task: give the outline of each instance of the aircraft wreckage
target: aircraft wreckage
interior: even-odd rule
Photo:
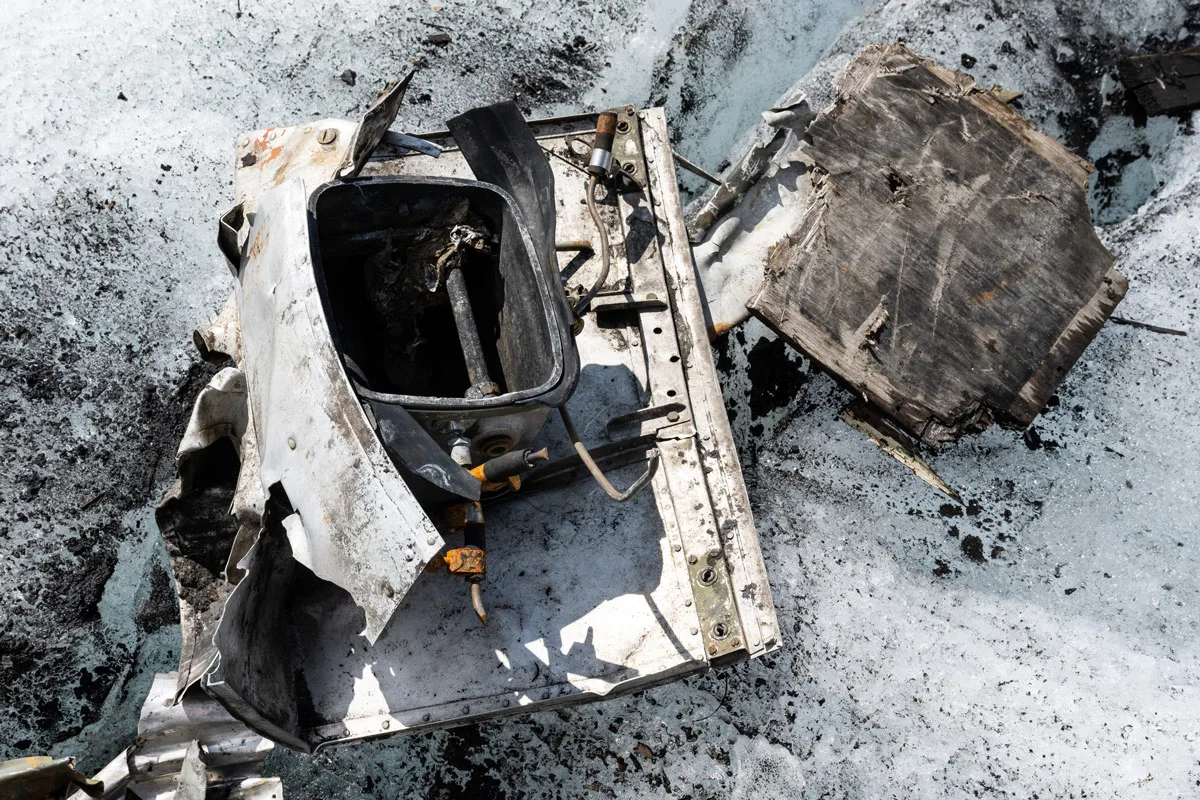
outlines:
[[[1124,294],[1125,283],[1093,231],[1083,193],[1090,167],[1008,107],[1006,97],[895,45],[865,49],[838,79],[836,103],[819,114],[796,96],[767,112],[749,147],[710,191],[685,212],[663,109],[624,108],[528,123],[511,102],[471,110],[447,122],[447,130],[418,136],[391,130],[412,75],[385,91],[361,121],[329,120],[257,131],[236,140],[235,206],[220,219],[219,245],[233,275],[234,293],[214,323],[194,337],[203,358],[227,364],[198,396],[178,453],[178,478],[157,510],[178,587],[183,645],[177,677],[157,681],[143,716],[143,741],[111,766],[106,793],[119,784],[155,798],[192,783],[236,785],[246,798],[280,787],[245,776],[274,740],[301,751],[597,700],[766,654],[781,646],[770,587],[708,342],[753,312],[851,389],[861,402],[852,419],[895,455],[921,471],[918,442],[933,447],[992,423],[1027,426]],[[164,728],[175,738],[146,757]]]

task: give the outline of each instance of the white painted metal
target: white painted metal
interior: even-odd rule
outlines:
[[[243,438],[243,472],[257,471],[262,491],[280,482],[297,514],[284,521],[293,556],[323,581],[270,578],[271,567],[287,568],[287,553],[261,539],[241,563],[250,571],[234,591],[217,637],[222,659],[206,683],[209,690],[273,737],[304,749],[582,702],[650,686],[778,647],[773,606],[711,354],[662,111],[633,116],[640,128],[645,188],[626,185],[600,205],[614,251],[611,275],[577,337],[582,374],[568,405],[585,442],[594,447],[632,435],[660,453],[650,489],[619,505],[589,480],[485,505],[488,532],[487,627],[475,620],[462,579],[421,569],[443,545],[382,450],[340,366],[317,295],[309,251],[306,200],[314,186],[295,179],[258,197],[240,185],[238,198],[257,208],[237,291],[242,359],[250,400],[250,431]],[[572,150],[570,138],[595,129],[593,116],[533,124],[555,176],[559,240],[594,240],[597,234],[584,206],[586,153]],[[365,165],[362,175],[472,176],[448,135],[426,135],[443,150],[438,158],[410,151],[383,155]],[[558,254],[568,285],[591,285],[600,258],[573,251]],[[574,454],[560,421],[551,419],[536,441],[558,459]],[[615,484],[626,486],[645,468],[640,462],[610,471]],[[610,434],[610,421],[637,412],[637,419]]]
[[[318,292],[311,258],[306,207],[308,192],[302,179],[294,179],[262,196],[236,289],[246,378],[260,462],[259,480],[265,492],[279,483],[299,518],[288,529],[293,557],[319,577],[345,589],[365,613],[365,636],[374,642],[426,564],[439,551],[443,540],[399,475],[363,411],[337,356]]]

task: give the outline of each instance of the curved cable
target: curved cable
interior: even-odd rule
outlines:
[[[572,309],[577,318],[587,311],[588,306],[606,280],[610,269],[610,258],[608,234],[601,220],[595,203],[594,192],[599,182],[598,176],[594,174],[589,177],[586,195],[586,202],[588,210],[597,229],[600,246],[601,267],[599,274],[592,286],[574,305]]]
[[[635,480],[625,492],[621,492],[615,488],[600,469],[581,440],[574,426],[572,418],[564,405],[558,408],[569,438],[581,460],[598,485],[616,502],[624,502],[630,499],[649,483],[656,469],[658,461],[658,450],[654,451],[644,473]]]

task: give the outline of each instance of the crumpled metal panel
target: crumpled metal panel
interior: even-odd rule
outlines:
[[[387,87],[373,103],[363,117],[356,129],[347,157],[348,163],[339,170],[338,177],[347,178],[357,175],[387,133],[389,127],[395,119],[408,87],[416,72],[414,68],[403,79]]]
[[[255,226],[234,236],[238,338],[220,317],[202,341],[217,352],[240,349],[251,406],[240,441],[240,471],[233,505],[240,527],[225,570],[231,588],[214,640],[221,656],[205,674],[204,687],[238,718],[280,743],[308,752],[351,741],[587,702],[655,685],[693,672],[770,652],[779,645],[778,627],[706,335],[701,296],[690,254],[664,116],[657,109],[630,117],[643,147],[645,184],[614,187],[601,213],[617,252],[611,275],[576,340],[582,367],[570,404],[585,440],[623,486],[642,469],[648,450],[657,452],[659,466],[649,489],[623,505],[608,502],[571,462],[572,445],[559,424],[542,427],[534,446],[548,446],[568,480],[522,492],[516,502],[489,502],[489,594],[499,610],[486,628],[477,625],[459,581],[420,568],[441,543],[414,502],[405,508],[419,519],[407,527],[396,506],[412,499],[367,419],[336,356],[319,297],[309,246],[311,188],[328,176],[315,174],[254,196],[238,191]],[[554,224],[563,239],[580,240],[596,234],[583,202],[588,176],[570,159],[570,142],[595,129],[594,116],[535,123],[539,161],[549,166],[561,199]],[[429,135],[443,151],[438,159],[412,151],[368,161],[363,174],[417,177],[425,181],[469,177],[476,166],[448,133]],[[383,576],[403,607],[387,621],[388,606],[375,605],[377,640],[347,583],[371,596]],[[599,260],[589,253],[554,256],[565,277],[585,285],[594,280]]]
[[[57,759],[47,756],[35,756],[14,759],[0,763],[0,794],[7,800],[40,800],[62,796],[65,791],[74,786],[81,787],[79,794],[85,797],[100,797],[102,785],[83,776],[75,770],[75,759],[70,757]]]
[[[339,362],[321,304],[311,258],[305,183],[298,178],[262,196],[240,272],[237,293],[245,372],[250,388],[251,410],[261,462],[260,479],[264,491],[279,483],[303,524],[290,527],[289,539],[295,559],[317,575],[345,589],[365,613],[365,636],[374,642],[426,564],[444,542],[398,474],[367,418]]]
[[[284,800],[281,779],[262,777],[263,763],[275,746],[271,740],[253,732],[200,690],[192,689],[180,702],[175,698],[176,673],[160,673],[155,676],[138,718],[137,743],[122,752],[93,777],[95,782],[103,784],[103,794],[76,792],[69,800],[84,800],[89,796],[118,800],[128,795],[143,800],[190,800],[195,797],[210,800]]]
[[[233,520],[226,516],[233,491],[234,464],[225,464],[224,487],[199,484],[198,473],[212,480],[216,456],[212,455],[223,440],[228,440],[230,449],[244,463],[248,417],[245,377],[239,369],[229,366],[216,374],[197,398],[177,452],[178,476],[156,509],[156,521],[167,545],[180,606],[181,642],[179,677],[176,698],[181,698],[184,692],[208,670],[217,654],[212,640],[231,587],[221,574],[237,536],[235,522],[257,533],[257,512],[246,513],[247,492],[243,492],[240,505],[235,499]],[[208,505],[207,514],[199,511]]]
[[[748,319],[747,301],[761,286],[767,255],[798,230],[812,193],[810,181],[803,177],[812,164],[802,148],[803,133],[815,115],[804,96],[792,92],[763,114],[763,120],[743,144],[740,157],[730,154],[734,165],[727,170],[722,184],[711,189],[687,207],[687,225],[693,245],[693,257],[704,288],[710,336],[717,336]]]

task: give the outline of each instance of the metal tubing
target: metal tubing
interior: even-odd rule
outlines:
[[[651,456],[646,469],[624,493],[616,489],[600,469],[579,436],[572,419],[565,405],[558,408],[568,435],[579,457],[597,484],[616,502],[625,502],[634,496],[650,482],[658,463],[658,454],[657,449]]]
[[[597,174],[592,174],[589,179],[586,191],[586,202],[588,210],[596,227],[600,245],[600,252],[601,260],[600,271],[592,286],[573,306],[573,312],[577,318],[581,317],[607,278],[610,268],[610,255],[607,231],[598,213],[595,202],[594,193],[599,181]]]

